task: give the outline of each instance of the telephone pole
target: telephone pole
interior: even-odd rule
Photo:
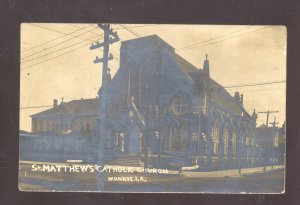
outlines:
[[[267,118],[266,119],[266,127],[268,127],[269,123],[269,115],[272,113],[277,113],[280,111],[273,111],[267,110],[269,111],[262,111],[257,113],[260,114],[266,114]]]
[[[90,48],[92,50],[103,47],[103,58],[95,57],[97,58],[93,61],[95,64],[99,63],[103,63],[102,72],[102,82],[101,89],[98,90],[99,102],[100,121],[99,128],[99,135],[98,158],[98,166],[103,169],[105,165],[105,148],[106,130],[107,114],[106,109],[107,89],[107,85],[109,78],[110,72],[108,66],[108,61],[113,59],[113,55],[109,51],[109,45],[119,41],[118,34],[111,29],[110,28],[110,24],[98,24],[98,27],[104,31],[104,40],[102,43],[96,42],[96,44],[92,44]],[[98,190],[100,191],[104,191],[104,172],[98,172],[97,180]]]

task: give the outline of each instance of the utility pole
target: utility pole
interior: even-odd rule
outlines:
[[[257,113],[260,114],[266,114],[267,118],[266,119],[266,127],[268,127],[269,123],[269,115],[272,113],[277,113],[280,111],[273,111],[267,110],[269,111],[262,111]]]
[[[98,158],[98,165],[102,170],[105,165],[105,147],[106,131],[107,111],[106,113],[107,85],[109,78],[108,79],[109,74],[108,61],[113,59],[113,55],[109,53],[109,44],[112,44],[120,40],[119,39],[118,34],[110,29],[110,24],[98,24],[98,27],[104,31],[104,42],[100,43],[96,41],[96,44],[92,44],[90,48],[92,50],[103,47],[103,58],[100,59],[97,55],[96,59],[93,61],[95,64],[99,63],[103,63],[102,74],[102,85],[98,92],[99,100],[100,121],[99,130],[99,135]],[[100,191],[104,191],[104,172],[98,172],[97,180],[98,190]]]

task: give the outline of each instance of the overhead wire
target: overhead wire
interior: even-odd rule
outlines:
[[[23,52],[26,52],[33,49],[38,47],[41,46],[45,45],[52,42],[70,35],[73,36],[70,34],[76,33],[78,31],[82,30],[82,29],[90,27],[92,25],[89,25],[83,28],[78,29],[74,31],[67,33],[65,35],[57,37],[58,38],[53,39],[43,43],[37,45],[29,48],[25,50],[21,51]]]
[[[276,84],[280,83],[284,83],[287,81],[283,80],[279,80],[281,81],[276,81],[264,82],[254,83],[244,84],[240,84],[234,85],[224,86],[224,88],[230,88],[245,87],[254,86],[263,85]]]
[[[196,46],[197,45],[198,45],[208,42],[221,38],[223,38],[223,37],[234,33],[239,32],[243,30],[245,30],[251,28],[250,26],[248,27],[236,30],[232,32],[218,36],[204,41],[197,43],[192,44],[175,49],[177,50],[181,50]]]
[[[36,52],[26,56],[21,59],[24,60],[22,59],[27,59],[27,58],[40,53],[41,52],[43,52],[52,48],[60,45],[72,40],[76,38],[80,38],[81,35],[88,33],[90,31],[87,31],[85,32],[80,34],[76,36],[72,36],[72,38],[65,40],[62,42],[58,43],[46,48],[41,51]],[[84,39],[86,41],[95,42],[90,39],[92,38],[86,39],[88,38],[82,38],[80,39]],[[97,28],[94,28],[90,30],[91,32],[91,30],[95,30]],[[91,37],[94,38],[98,36],[96,36]],[[99,37],[99,34],[98,35]]]
[[[214,42],[198,45],[195,44],[195,46],[184,49],[181,49],[181,51],[185,51],[191,49],[197,48],[205,46],[210,45],[221,42],[228,39],[235,37],[238,37],[250,34],[251,33],[256,32],[270,27],[272,26],[264,26],[266,27],[259,28],[248,32],[242,33],[238,35],[233,35],[226,38],[222,39],[218,41],[212,41]]]
[[[24,62],[21,62],[21,64],[29,62],[33,60],[35,60],[49,55],[65,49],[71,47],[72,47],[81,43],[85,42],[87,40],[83,40],[83,41],[78,42],[74,44],[64,47],[61,48],[51,52],[49,52],[43,55],[30,59]],[[95,36],[91,38],[89,39],[94,39],[95,37]],[[101,37],[104,35],[102,34],[99,36]]]

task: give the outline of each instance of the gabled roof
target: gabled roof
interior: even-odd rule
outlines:
[[[199,69],[186,60],[175,52],[175,49],[165,41],[155,34],[150,36],[146,36],[142,38],[134,39],[122,42],[122,45],[132,45],[136,49],[142,49],[146,45],[153,44],[159,48],[159,49],[163,49],[167,48],[168,53],[180,69],[181,68],[188,78],[190,80],[200,87],[199,81],[205,80],[209,83],[210,91],[212,102],[226,110],[235,115],[241,115],[243,112],[246,116],[250,116],[244,109],[239,101],[235,98],[231,96],[225,88],[205,74],[202,69]],[[111,83],[115,82],[116,78],[120,79],[126,75],[125,70],[120,68],[112,80]],[[124,93],[126,88],[122,86],[123,91]],[[121,76],[116,75],[121,74],[122,71],[123,72]],[[112,87],[108,89],[113,89]]]
[[[99,109],[98,107],[99,103],[99,99],[97,98],[93,98],[91,99],[87,99],[73,100],[69,102],[63,102],[58,105],[57,106],[41,112],[35,114],[30,117],[45,117],[50,115],[65,114],[99,114]]]
[[[240,103],[235,98],[231,96],[225,88],[215,81],[206,75],[204,74],[203,70],[197,68],[183,58],[177,54],[175,52],[174,57],[175,59],[180,68],[196,83],[200,80],[207,80],[209,83],[211,97],[212,101],[216,103],[225,109],[231,112],[236,115],[241,115],[242,111],[243,112],[248,115],[249,115],[242,107]]]

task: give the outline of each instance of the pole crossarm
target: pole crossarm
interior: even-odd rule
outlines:
[[[105,60],[103,58],[99,58],[97,55],[94,61],[92,62],[96,63],[94,64],[101,63]],[[113,60],[113,55],[110,53],[107,59],[108,60]]]
[[[260,114],[266,114],[267,118],[266,119],[266,127],[268,127],[269,123],[269,115],[272,113],[277,113],[280,111],[276,110],[275,111],[273,110],[270,111],[270,110],[266,111],[261,111],[257,113]]]
[[[116,31],[114,33],[113,30],[109,28],[109,24],[98,24],[98,28],[99,27],[103,30],[105,31],[103,32],[107,32],[110,36],[113,36],[118,42],[119,38],[119,37]]]

